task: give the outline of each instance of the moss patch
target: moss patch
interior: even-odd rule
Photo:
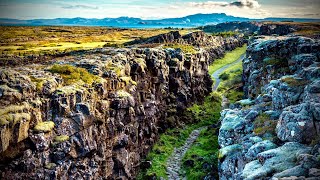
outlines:
[[[310,83],[310,81],[302,79],[298,79],[291,77],[285,77],[281,79],[281,81],[287,83],[289,86],[294,87],[305,86]]]
[[[273,120],[270,119],[270,116],[264,113],[262,113],[255,119],[254,124],[254,133],[259,136],[261,136],[267,134],[267,133],[272,135],[275,136],[276,136],[275,127],[276,129],[277,121]]]
[[[49,70],[50,72],[60,74],[61,76],[64,80],[65,85],[69,85],[74,83],[80,81],[80,80],[90,85],[97,79],[97,76],[94,75],[89,73],[86,69],[82,68],[75,67],[71,65],[55,65],[50,69]]]
[[[34,128],[35,131],[38,132],[48,132],[52,131],[55,125],[54,122],[50,121],[44,121],[46,122],[41,122],[37,124]]]
[[[69,140],[71,138],[67,135],[59,135],[61,136],[56,136],[54,139],[55,142],[57,143],[61,143]]]

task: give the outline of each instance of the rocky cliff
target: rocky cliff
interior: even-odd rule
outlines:
[[[247,98],[221,112],[221,127],[219,133],[219,144],[221,148],[219,155],[220,160],[219,171],[220,179],[294,179],[298,177],[302,179],[318,179],[320,175],[320,103],[320,62],[319,57],[320,41],[303,37],[261,37],[252,41],[248,48],[246,58],[243,62],[243,77],[245,94]]]
[[[194,103],[203,101],[204,96],[211,92],[212,81],[208,72],[208,65],[216,58],[222,56],[226,49],[231,49],[243,44],[242,39],[231,38],[207,41],[200,38],[195,40],[199,45],[197,53],[192,54],[183,52],[179,49],[146,48],[116,49],[108,48],[85,52],[80,55],[57,58],[44,64],[31,64],[21,67],[1,67],[0,72],[0,164],[1,179],[133,179],[137,173],[140,165],[140,161],[149,151],[161,132],[170,126],[176,126],[185,122],[185,118],[179,116],[184,109]],[[196,33],[188,36],[193,37],[205,36],[201,33]],[[203,42],[211,42],[210,47],[204,47]]]

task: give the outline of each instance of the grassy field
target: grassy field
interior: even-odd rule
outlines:
[[[235,103],[237,101],[242,99],[243,97],[243,92],[238,90],[237,87],[241,86],[242,84],[242,70],[243,70],[242,66],[242,62],[239,62],[226,69],[222,74],[227,76],[228,78],[226,79],[222,79],[222,80],[218,88],[218,92],[225,94],[225,95],[231,103]]]
[[[115,46],[122,45],[123,43],[142,38],[146,38],[172,31],[174,29],[140,29],[142,30],[134,29],[123,29],[103,27],[56,27],[52,26],[28,27],[0,26],[0,55],[21,55],[19,56],[40,54],[44,52],[49,53],[63,52],[66,50],[75,50],[92,49],[107,46]],[[186,34],[190,32],[190,30],[179,30],[181,34]]]
[[[240,47],[226,54],[223,58],[215,60],[209,67],[209,74],[212,74],[219,69],[224,66],[232,63],[238,59],[246,52],[247,46],[247,45],[242,46],[244,47]]]

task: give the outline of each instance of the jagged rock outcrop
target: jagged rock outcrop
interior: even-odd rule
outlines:
[[[218,33],[230,31],[235,31],[241,33],[248,34],[252,34],[258,31],[262,23],[256,22],[226,22],[224,23],[220,23],[216,25],[210,25],[204,26],[200,29],[202,30],[209,33]]]
[[[242,36],[237,36],[224,38],[220,36],[212,36],[205,33],[201,31],[190,33],[186,35],[182,36],[179,32],[180,31],[174,31],[167,33],[152,37],[145,40],[135,40],[131,42],[126,43],[126,45],[157,44],[186,44],[198,47],[207,48],[205,49],[224,50],[232,50],[244,44],[244,40]]]
[[[180,115],[185,108],[196,102],[201,102],[205,96],[211,92],[212,81],[208,72],[208,65],[217,57],[221,57],[226,49],[236,47],[243,42],[235,40],[227,43],[221,40],[207,50],[201,47],[197,54],[185,54],[181,50],[137,48],[127,49],[104,49],[89,51],[81,55],[61,57],[52,61],[59,66],[36,64],[27,65],[23,67],[5,68],[0,68],[0,169],[1,179],[133,179],[138,172],[140,161],[149,151],[158,138],[159,133],[171,126],[177,126],[184,123]],[[83,68],[96,76],[92,77],[80,70],[71,67]],[[52,71],[53,67],[57,68],[56,72]],[[79,77],[80,81],[72,82]],[[64,70],[58,69],[64,66]]]
[[[319,178],[319,174],[315,173],[320,171],[320,131],[319,110],[320,97],[319,93],[320,69],[320,62],[319,58],[320,40],[301,37],[263,37],[265,38],[253,40],[248,48],[246,58],[243,63],[243,75],[245,95],[248,99],[243,100],[232,106],[234,108],[224,110],[221,114],[221,127],[219,133],[220,157],[219,174],[221,179],[278,179],[285,178],[293,179],[297,177],[301,179],[315,179]]]

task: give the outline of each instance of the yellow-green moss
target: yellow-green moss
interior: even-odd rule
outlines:
[[[263,135],[267,133],[269,133],[273,135],[275,135],[275,130],[277,123],[277,121],[271,120],[269,115],[268,115],[264,113],[258,116],[254,122],[254,130],[253,130],[256,135]]]
[[[40,132],[48,132],[52,131],[55,125],[54,122],[50,121],[44,121],[46,122],[41,122],[37,124],[34,128],[35,131]]]
[[[127,97],[131,96],[131,94],[123,90],[119,90],[118,92],[117,90],[117,95],[121,98]]]
[[[47,163],[49,164],[45,165],[45,168],[48,169],[54,169],[57,165],[54,163]]]
[[[65,86],[61,88],[57,89],[56,93],[59,94],[64,94],[68,95],[77,93],[78,92],[82,92],[86,90],[82,87],[76,84],[75,85]]]
[[[167,48],[180,49],[184,52],[186,53],[195,54],[197,53],[197,50],[191,45],[175,44],[166,44],[162,47],[165,49]]]
[[[54,139],[55,142],[60,143],[64,142],[69,140],[71,138],[67,135],[59,135],[61,136],[56,136]]]
[[[145,60],[141,58],[138,58],[134,60],[137,64],[139,64],[142,70],[142,72],[146,72],[145,71],[146,66],[147,68]]]
[[[65,85],[69,85],[81,80],[86,83],[88,84],[92,84],[97,78],[98,77],[94,75],[89,73],[86,69],[82,68],[75,67],[71,65],[54,65],[49,71],[53,73],[57,73],[61,75],[61,76],[64,80]]]
[[[120,77],[120,79],[126,83],[126,85],[132,84],[133,85],[137,85],[137,82],[132,80],[133,79],[129,76],[125,77]]]
[[[11,105],[6,107],[2,109],[0,109],[0,116],[3,115],[10,113],[12,113],[21,112],[25,110],[30,109],[30,105],[28,103],[24,102],[23,104],[19,105]]]

